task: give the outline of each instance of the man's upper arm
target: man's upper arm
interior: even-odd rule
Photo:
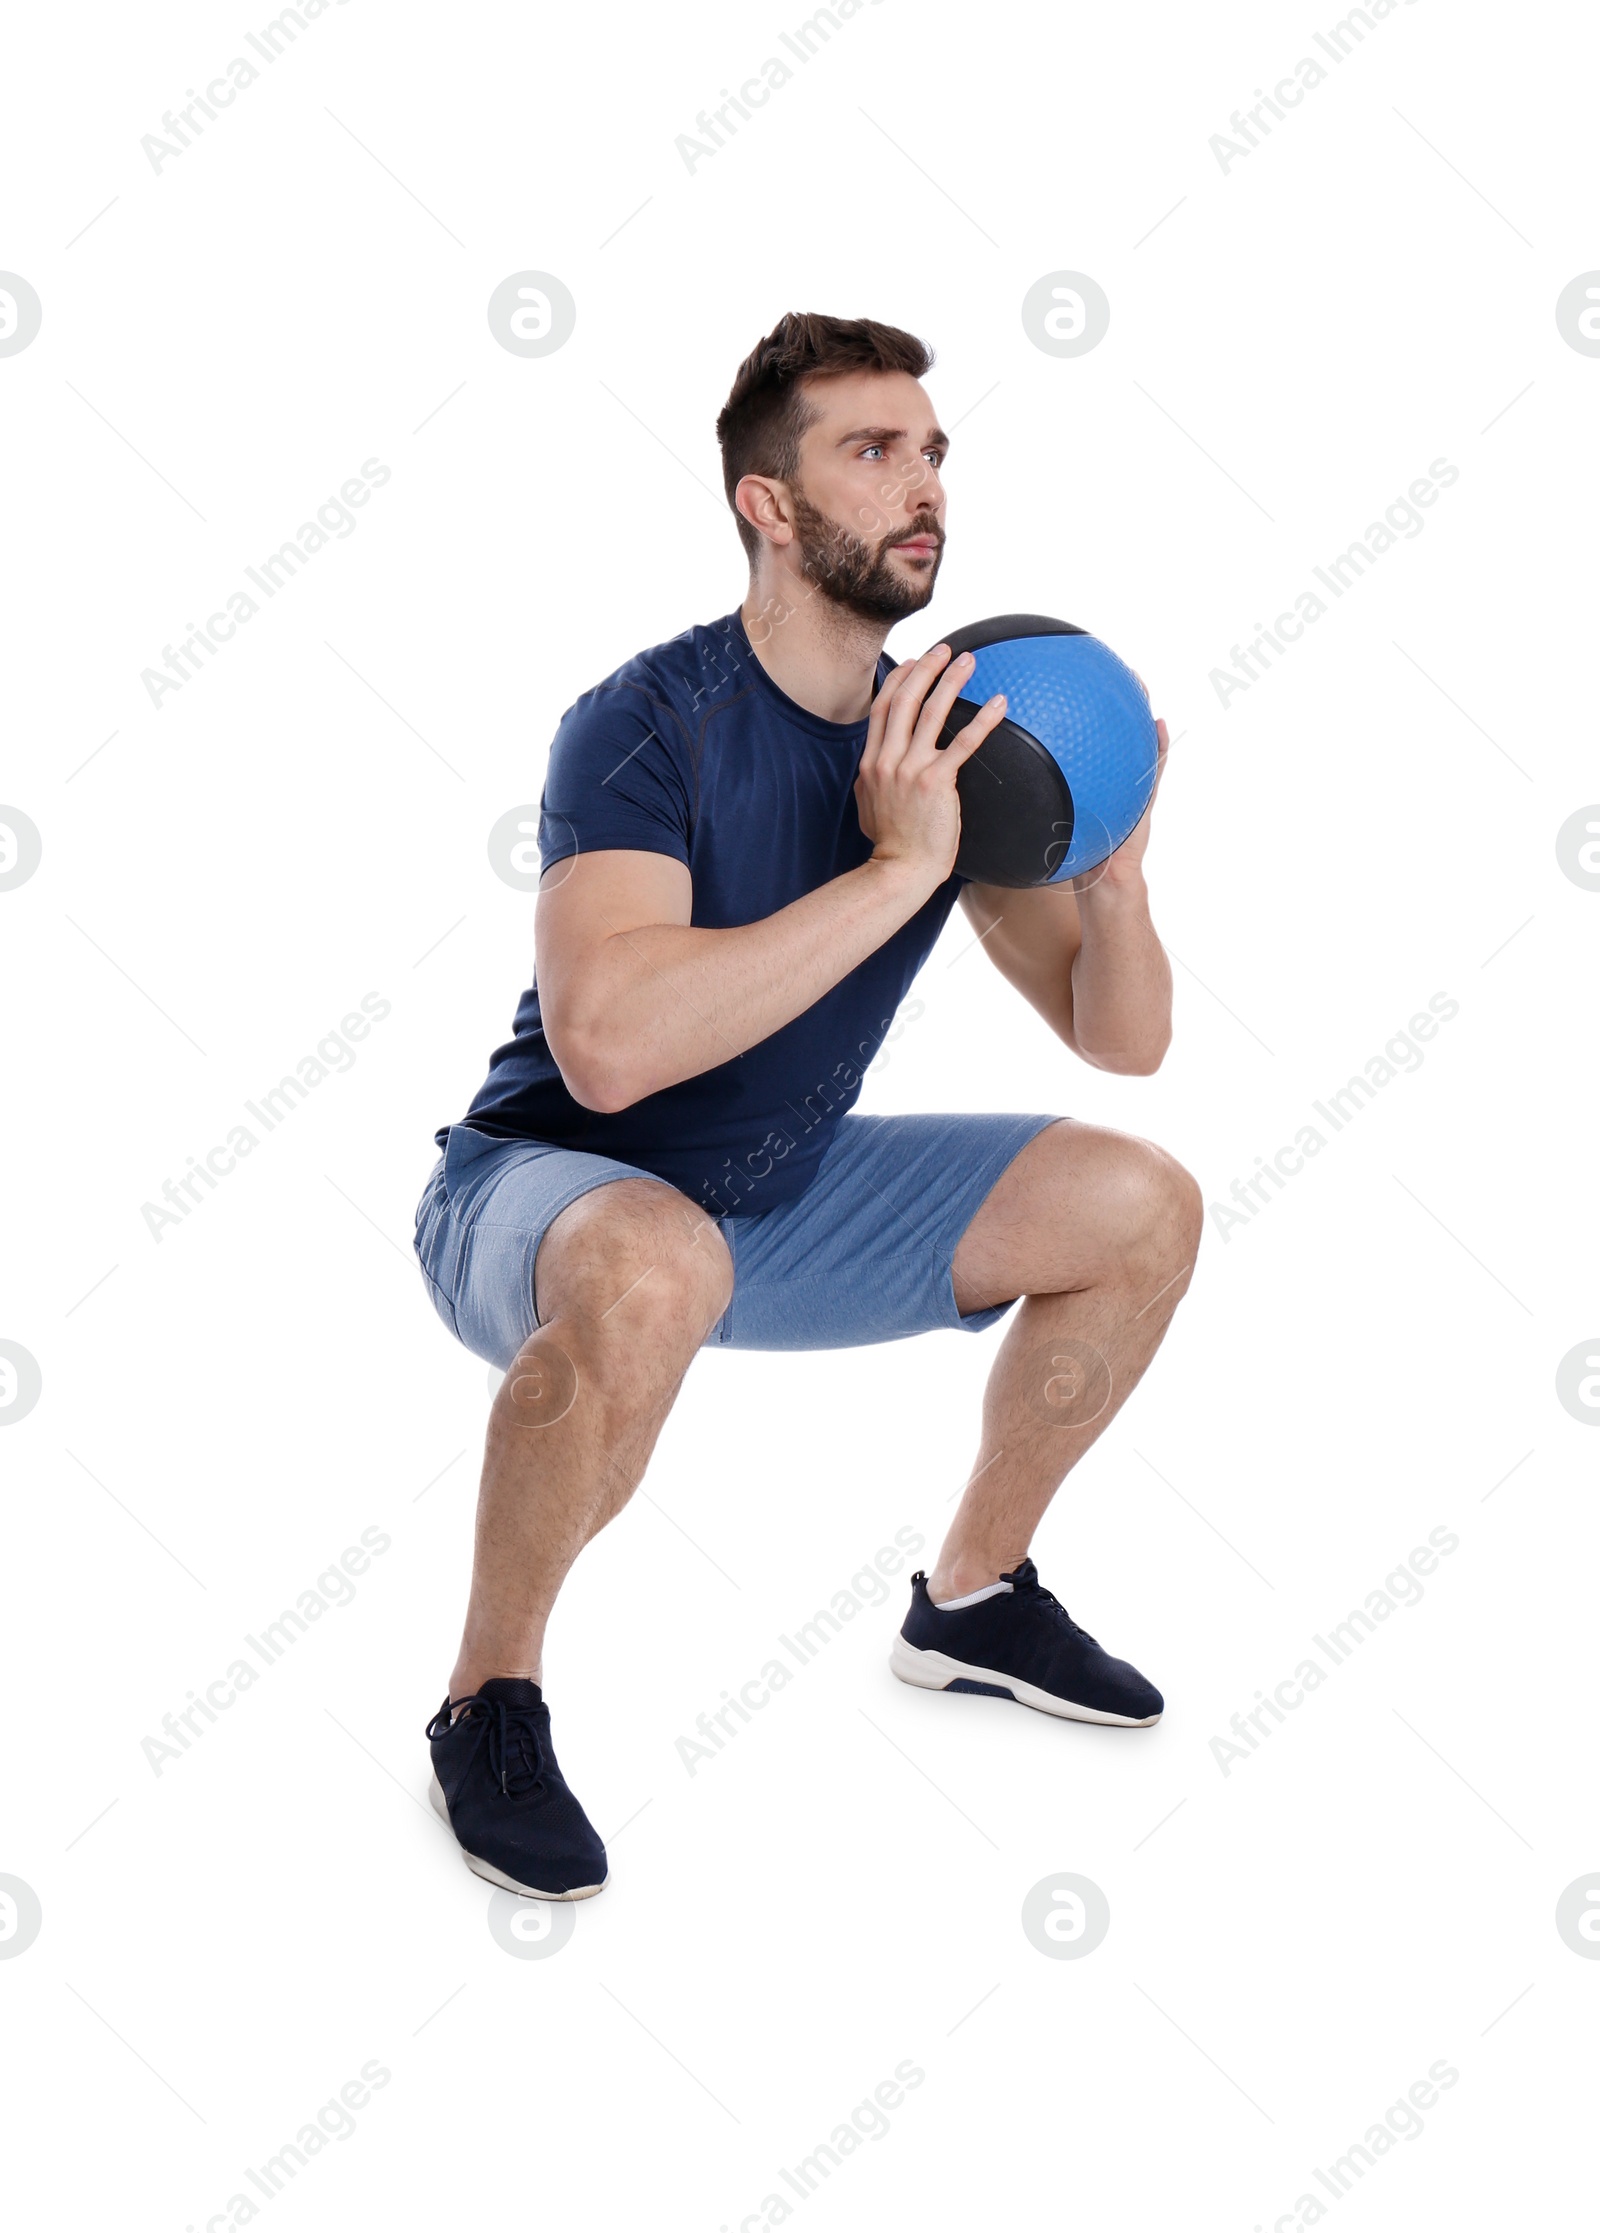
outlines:
[[[652,851],[614,849],[570,857],[551,866],[541,877],[535,920],[536,972],[542,1022],[548,1044],[571,1092],[588,1106],[585,1089],[595,1084],[587,1068],[607,999],[602,964],[605,942],[651,925],[688,925],[691,919],[692,886],[689,868],[669,855]]]
[[[1072,968],[1081,945],[1081,922],[1074,893],[1069,885],[1018,889],[967,882],[961,887],[960,904],[997,969],[1029,1002],[1064,1043],[1078,1052],[1073,1026]]]

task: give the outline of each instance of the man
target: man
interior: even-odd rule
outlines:
[[[888,630],[931,599],[945,543],[944,436],[921,380],[932,355],[914,336],[872,321],[790,314],[748,356],[718,421],[725,485],[751,571],[740,609],[633,658],[566,712],[551,748],[541,808],[536,978],[463,1123],[440,1129],[441,1156],[418,1207],[417,1252],[440,1316],[469,1350],[505,1369],[487,1429],[469,1610],[446,1700],[430,1723],[434,1803],[480,1876],[540,1899],[583,1899],[605,1883],[606,1852],[558,1768],[542,1685],[544,1625],[568,1568],[635,1490],[686,1370],[702,1345],[801,1350],[886,1341],[942,1326],[982,1332],[1021,1299],[987,1382],[978,1452],[934,1571],[919,1575],[890,1663],[901,1679],[935,1689],[991,1692],[1079,1721],[1149,1727],[1163,1699],[1135,1668],[1106,1654],[1039,1582],[1027,1547],[1052,1494],[1138,1382],[1188,1281],[1202,1222],[1198,1187],[1164,1150],[1126,1133],[1046,1114],[864,1116],[848,1113],[906,991],[958,900],[992,961],[1066,1046],[1104,1071],[1150,1074],[1170,1040],[1170,969],[1149,917],[1143,874],[1149,814],[1102,870],[1068,888],[986,889],[953,872],[961,822],[955,775],[1005,713],[994,698],[943,751],[935,741],[972,665],[942,645],[891,670],[881,651]]]

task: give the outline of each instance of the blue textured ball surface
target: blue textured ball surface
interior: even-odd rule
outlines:
[[[959,629],[948,639],[951,655],[972,654],[975,667],[943,724],[938,744],[948,747],[994,693],[1006,695],[1006,713],[956,772],[962,824],[955,872],[970,881],[1018,889],[1060,882],[1093,870],[1123,844],[1148,807],[1159,764],[1159,737],[1143,688],[1130,668],[1102,642],[1072,623],[1036,614],[1005,614]]]
[[[974,651],[975,668],[961,696],[981,704],[998,691],[1007,695],[1006,720],[1033,736],[1058,764],[1070,790],[1074,812],[1070,846],[1046,881],[1058,882],[1097,866],[1126,839],[1145,812],[1154,785],[1159,748],[1154,719],[1136,675],[1108,646],[1090,634],[1040,634],[999,642]]]

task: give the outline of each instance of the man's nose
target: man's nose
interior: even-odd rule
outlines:
[[[929,487],[933,477],[933,469],[925,459],[919,458],[900,467],[901,486],[910,509],[932,508],[937,499],[937,490]]]

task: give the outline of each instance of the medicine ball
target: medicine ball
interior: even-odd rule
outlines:
[[[1000,886],[1029,887],[1065,881],[1104,862],[1142,818],[1154,786],[1159,748],[1155,723],[1138,678],[1102,641],[1070,623],[1037,615],[1005,615],[976,623],[949,636],[952,658],[972,652],[975,668],[943,727],[938,745],[945,747],[997,691],[1007,695],[1007,714],[957,773],[962,828],[955,868],[964,878]]]

